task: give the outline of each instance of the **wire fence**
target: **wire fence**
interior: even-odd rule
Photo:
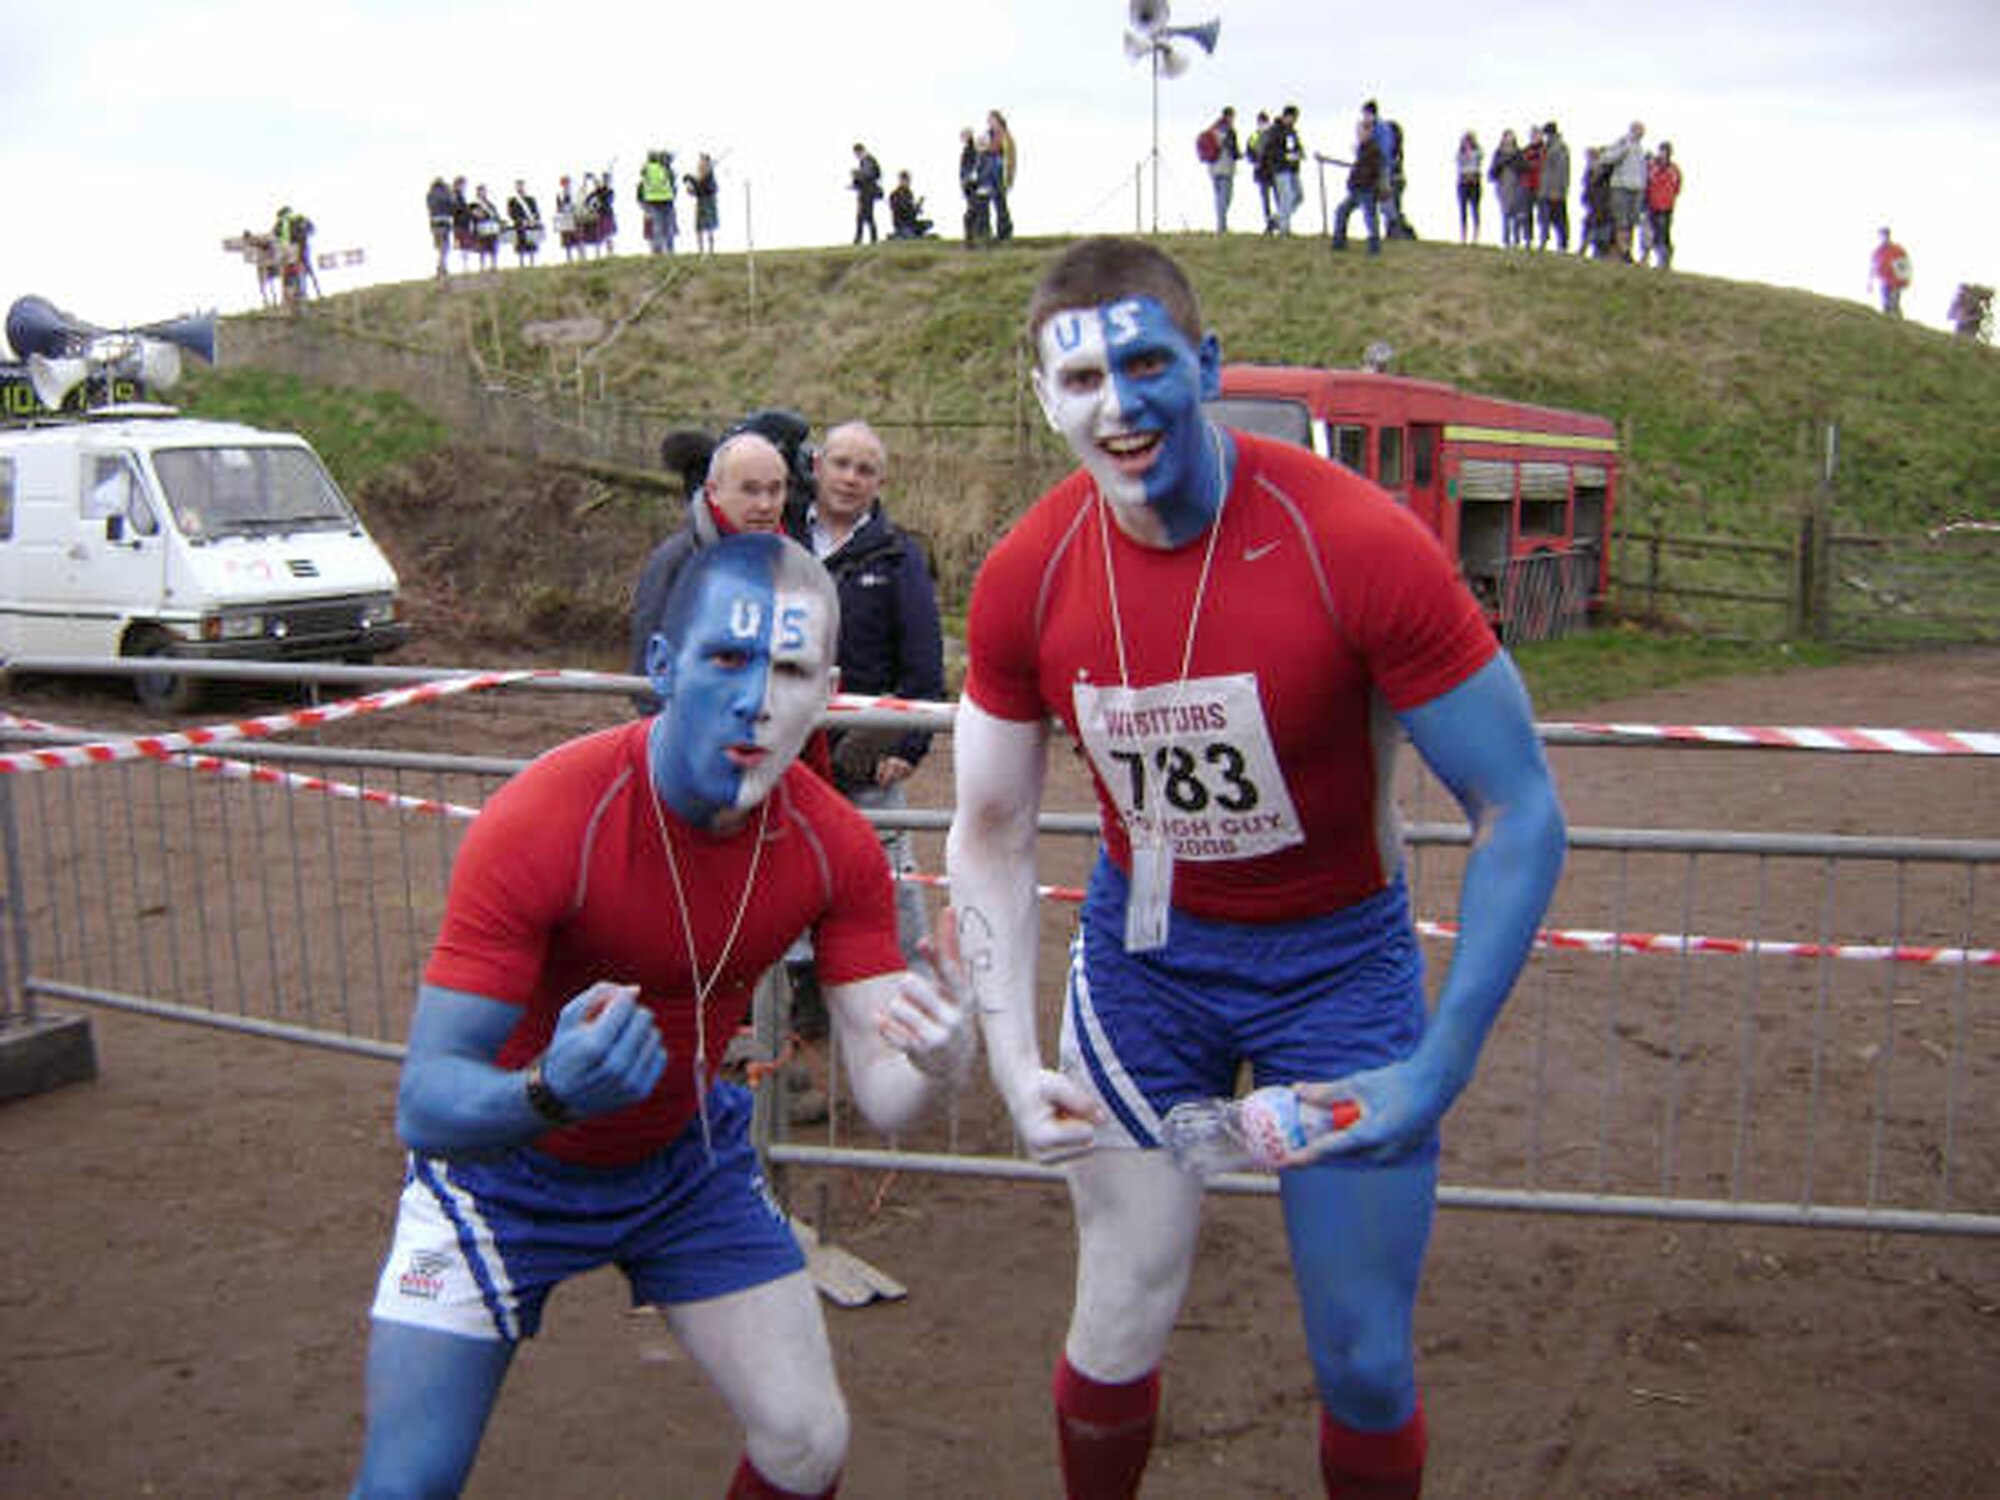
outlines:
[[[1446,1206],[1988,1235],[2000,1229],[2000,965],[1991,890],[2000,839],[1574,827],[1568,866],[1540,943],[1446,1132]],[[224,725],[179,735],[95,736],[13,719],[0,787],[8,930],[0,1033],[63,1001],[398,1059],[459,839],[478,806],[525,758],[471,750],[547,742],[621,716],[626,678],[492,672],[482,690],[403,691],[407,712],[274,714],[317,742],[230,741]],[[757,1130],[773,1168],[918,1171],[1036,1180],[1055,1174],[1020,1155],[1004,1111],[984,1086],[967,1090],[950,1116],[896,1141],[877,1140],[850,1107],[837,1051],[807,1059],[832,1099],[824,1126],[793,1130],[763,1090]],[[1443,794],[1414,776],[1403,790],[1412,900],[1438,972],[1447,954],[1467,829],[1426,816]],[[1094,848],[1095,817],[1080,808],[1043,815],[1044,990],[1055,984],[1076,895]],[[1571,754],[1664,756],[1686,777],[1723,733],[1634,743],[1641,726],[1546,726],[1543,737]],[[935,855],[948,807],[869,816],[918,830],[930,900],[940,900]],[[762,1056],[780,1053],[788,1030],[782,983],[763,987],[753,1024]],[[945,707],[862,707],[860,721],[950,723]],[[1765,734],[1755,756],[1811,752],[1810,736]],[[284,668],[333,689],[354,681],[355,669]],[[1270,1192],[1270,1178],[1224,1178],[1224,1191]],[[1042,996],[1044,1037],[1053,1036],[1060,996]],[[1993,755],[1980,736],[1947,753]]]

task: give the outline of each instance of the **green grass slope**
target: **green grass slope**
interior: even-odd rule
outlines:
[[[1377,339],[1393,346],[1395,370],[1490,394],[1602,412],[1626,435],[1623,526],[1789,539],[1815,480],[1815,423],[1839,424],[1836,521],[1844,529],[1908,533],[1953,520],[2000,518],[2000,447],[1989,426],[2000,406],[2000,351],[1802,292],[1580,259],[1427,243],[1393,244],[1382,257],[1332,253],[1318,237],[1170,236],[1161,241],[1187,267],[1228,359],[1350,365]],[[197,379],[193,406],[232,413],[254,400],[254,419],[306,431],[363,501],[379,473],[408,494],[411,468],[455,439],[419,389],[406,404],[306,382],[256,389],[294,337],[336,334],[347,352],[338,379],[366,389],[372,349],[385,363],[414,353],[489,388],[507,388],[560,413],[583,403],[621,410],[646,433],[681,423],[717,424],[765,402],[797,406],[819,423],[863,415],[890,433],[897,513],[932,537],[948,596],[960,594],[980,551],[1064,459],[1032,407],[1020,315],[1035,279],[1061,242],[1026,242],[976,253],[937,241],[666,260],[636,256],[363,289],[308,307],[296,334],[276,315],[255,315],[224,345],[251,344],[250,366]],[[572,617],[609,622],[646,539],[674,523],[675,503],[598,477],[548,503],[583,508],[606,550],[601,597]],[[530,343],[531,324],[595,318],[604,332],[588,349],[552,349]],[[901,456],[927,446],[988,455],[977,475]],[[507,505],[506,484],[486,472],[487,496],[456,496],[455,506]],[[450,466],[432,456],[427,484],[434,489]],[[457,512],[457,530],[478,529],[478,515]]]

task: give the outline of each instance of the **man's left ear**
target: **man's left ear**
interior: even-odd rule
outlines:
[[[1213,399],[1220,394],[1220,374],[1222,362],[1222,355],[1219,337],[1211,331],[1203,337],[1198,350],[1201,396],[1203,400]]]
[[[650,637],[646,648],[645,671],[657,695],[663,698],[671,695],[674,675],[674,647],[664,636],[655,631]]]

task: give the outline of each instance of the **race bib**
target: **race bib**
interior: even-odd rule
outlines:
[[[1303,834],[1271,742],[1253,674],[1243,673],[1133,689],[1077,683],[1073,690],[1077,721],[1087,754],[1112,799],[1134,845],[1157,840],[1170,849],[1174,861],[1224,861],[1261,856],[1303,841]]]

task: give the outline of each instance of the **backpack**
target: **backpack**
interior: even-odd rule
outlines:
[[[1198,133],[1195,144],[1196,154],[1201,162],[1212,163],[1218,160],[1221,154],[1221,144],[1219,135],[1213,125]]]

